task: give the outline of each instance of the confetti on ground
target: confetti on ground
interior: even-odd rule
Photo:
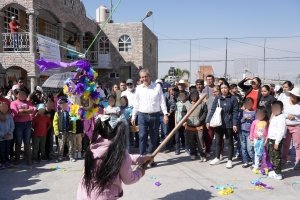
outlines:
[[[50,167],[51,170],[56,170],[57,171],[61,170],[62,171],[66,171],[66,169],[64,168],[62,168],[58,166],[53,166],[55,167]]]
[[[254,187],[250,189],[259,190],[261,190],[266,189],[271,190],[275,189],[273,187],[269,186],[266,184],[260,181],[260,179],[256,179],[258,180],[251,181],[251,184],[255,186]]]
[[[162,185],[158,180],[156,183],[155,181],[155,185],[158,187]]]
[[[229,195],[233,193],[234,193],[234,189],[238,188],[237,187],[231,184],[228,184],[224,186],[217,186],[215,187],[218,191],[219,189],[218,193],[219,195],[224,196]],[[213,187],[215,186],[210,186]]]

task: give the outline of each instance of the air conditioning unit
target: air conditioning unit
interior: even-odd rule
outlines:
[[[115,72],[109,74],[109,78],[114,78],[115,79],[119,78],[119,74]]]

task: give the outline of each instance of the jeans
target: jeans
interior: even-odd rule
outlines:
[[[160,122],[159,120],[160,126],[160,136],[163,140],[165,138],[169,130],[168,129],[168,125],[164,123],[163,118],[164,118],[163,114],[161,117],[160,115]]]
[[[53,153],[53,138],[54,140],[53,133],[53,128],[51,128],[48,132],[46,138],[46,142],[45,146],[46,144],[45,150],[47,159],[48,158],[50,158],[50,154]]]
[[[217,127],[219,128],[215,128],[216,146],[216,156],[219,160],[220,159],[220,155],[222,151],[222,148],[223,138],[225,134],[225,137],[228,141],[228,160],[232,160],[233,155],[234,151],[233,134],[233,129],[231,128],[225,128]]]
[[[159,127],[160,117],[160,113],[152,113],[150,114],[138,112],[139,136],[139,152],[142,156],[148,153],[152,153],[155,149],[157,147],[157,143],[159,135]],[[150,143],[147,151],[148,137],[148,133],[150,137]]]
[[[44,159],[46,158],[45,148],[46,140],[46,136],[33,136],[33,158],[34,160],[38,160],[39,156],[39,152],[41,152],[41,158]]]
[[[241,145],[242,153],[242,159],[243,163],[248,163],[252,161],[254,161],[253,149],[250,142],[250,133],[247,131],[242,130],[240,136]]]
[[[15,122],[14,138],[16,138],[16,143],[19,145],[21,145],[23,140],[24,145],[25,144],[30,144],[31,136],[31,134],[32,122],[30,121],[26,122]]]
[[[17,51],[19,48],[18,33],[12,33],[13,45],[14,51]]]
[[[8,162],[9,161],[10,145],[12,140],[2,140],[4,141],[0,141],[0,158],[1,164],[4,164]]]
[[[286,161],[288,160],[288,156],[290,148],[292,138],[293,140],[293,141],[296,153],[296,162],[300,162],[300,125],[296,125],[294,126],[287,126],[287,130],[286,137],[283,144],[283,148],[282,159]]]

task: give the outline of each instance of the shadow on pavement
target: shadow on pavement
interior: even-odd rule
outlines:
[[[40,174],[53,171],[52,169],[44,169],[32,167],[18,166],[17,167],[4,170],[0,170],[0,199],[3,200],[19,199],[23,196],[27,195],[31,195],[48,192],[50,190],[48,189],[30,189],[30,187],[36,184],[42,180],[38,179]]]
[[[212,196],[211,192],[203,190],[204,189],[199,190],[191,189],[186,189],[188,190],[181,191],[167,195],[167,196],[158,199],[161,200],[180,200],[184,199],[193,200],[207,200],[212,198],[215,196]]]

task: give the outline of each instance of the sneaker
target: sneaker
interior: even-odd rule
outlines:
[[[196,156],[195,155],[191,155],[191,160],[196,160]]]
[[[300,170],[300,161],[298,161],[295,165],[293,169],[296,170]]]
[[[274,171],[270,171],[268,174],[268,175],[270,178],[274,178],[276,173]]]
[[[221,160],[217,158],[213,159],[209,164],[211,165],[215,165],[220,164]]]
[[[82,159],[82,157],[81,152],[78,152],[77,155],[77,159]]]
[[[230,161],[229,159],[226,165],[226,168],[229,169],[231,169],[233,167],[231,159]]]
[[[175,152],[175,155],[179,155],[180,153],[179,149],[178,151],[177,149]]]
[[[63,157],[60,157],[56,160],[59,162],[63,161]]]
[[[220,157],[220,161],[224,160],[223,159],[223,155],[221,153]]]
[[[76,159],[72,158],[70,158],[71,163],[72,162],[76,162]]]
[[[282,180],[283,178],[281,174],[276,174],[276,172],[273,178],[277,180]]]
[[[249,163],[244,163],[242,166],[242,168],[248,168],[250,166]]]
[[[201,157],[200,160],[200,162],[207,162],[207,161],[206,157]]]

